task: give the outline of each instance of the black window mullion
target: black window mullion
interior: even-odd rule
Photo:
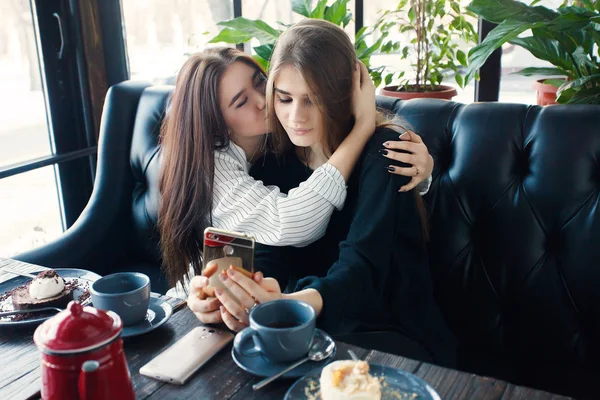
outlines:
[[[363,0],[355,0],[355,33],[357,33],[364,25],[364,4]]]
[[[82,72],[77,59],[77,43],[75,39],[79,33],[75,21],[76,16],[70,7],[69,0],[34,0],[36,13],[40,35],[39,42],[45,78],[51,129],[53,133],[54,145],[56,156],[88,148],[90,145],[87,133],[89,124],[85,122],[86,116],[84,103],[90,99],[84,99],[80,80]],[[89,156],[58,165],[58,173],[65,228],[72,225],[85,207],[93,188],[93,180]]]
[[[498,101],[499,97],[501,74],[501,68],[502,48],[500,47],[491,54],[479,71],[480,79],[479,81],[475,81],[475,101]],[[481,43],[489,33],[496,25],[480,18],[478,25],[479,43]]]

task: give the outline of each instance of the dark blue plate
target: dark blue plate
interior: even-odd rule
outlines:
[[[172,306],[164,300],[159,298],[151,297],[150,299],[149,308],[145,320],[129,326],[124,326],[120,337],[125,338],[135,336],[147,333],[157,328],[165,323],[169,319],[173,312]]]
[[[101,276],[93,272],[81,269],[63,268],[57,268],[56,271],[67,282],[78,279],[82,287],[75,290],[73,294],[75,300],[79,300],[80,297],[84,295],[85,290],[89,290],[90,284],[101,277]],[[37,317],[19,321],[13,321],[11,316],[0,318],[0,327],[10,327],[31,326],[38,325],[53,316],[56,313],[44,313]],[[16,277],[0,283],[0,295],[4,293],[29,282],[30,278],[22,276],[14,276]],[[10,297],[0,302],[0,311],[15,311]],[[32,273],[36,276],[37,272]]]
[[[375,364],[370,364],[370,372],[373,376],[383,378],[382,391],[382,400],[414,399],[415,400],[441,400],[440,397],[432,387],[420,378],[412,374],[402,370]],[[313,398],[320,399],[319,390],[319,380],[323,366],[315,369],[295,382],[286,393],[284,400],[307,400],[307,393]]]
[[[286,362],[274,362],[270,361],[261,355],[251,356],[245,356],[239,353],[234,347],[232,350],[232,357],[238,366],[251,374],[262,377],[269,377],[279,372],[295,362],[296,361]],[[308,361],[282,376],[285,378],[296,378],[306,374],[317,367],[323,367],[333,360],[336,352],[335,348],[333,354],[325,360],[318,362]],[[330,336],[322,330],[316,329],[314,335],[322,335],[324,338]],[[246,340],[243,345],[249,349],[255,345],[252,340]]]

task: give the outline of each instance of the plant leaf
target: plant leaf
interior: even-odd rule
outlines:
[[[459,62],[461,65],[466,67],[467,65],[467,57],[463,50],[458,49],[456,53],[456,57]]]
[[[295,13],[299,14],[308,18],[310,15],[311,0],[291,0],[292,11]]]
[[[520,46],[529,51],[534,56],[539,59],[544,60],[565,71],[568,71],[571,77],[575,76],[577,72],[576,67],[573,63],[569,55],[561,44],[555,40],[542,38],[537,36],[531,36],[524,38],[516,38],[510,41],[510,43]]]
[[[542,75],[558,75],[563,76],[567,75],[563,69],[557,68],[545,68],[529,67],[516,72],[514,73],[525,76]]]
[[[563,91],[571,89],[578,89],[585,86],[591,82],[600,82],[600,73],[581,78],[571,81],[566,82],[561,85],[556,95],[560,95]]]
[[[575,60],[576,63],[587,66],[593,69],[598,68],[598,65],[597,65],[590,60],[587,53],[585,52],[581,46],[579,46],[572,55]]]
[[[276,42],[281,32],[273,28],[263,21],[259,20],[251,20],[241,17],[237,17],[237,18],[230,20],[218,22],[217,25],[224,26],[243,32],[251,37],[258,39],[261,44],[272,44]]]
[[[348,0],[338,0],[330,6],[326,7],[324,15],[324,19],[333,23],[339,26],[342,24],[346,25],[347,23],[343,24],[348,15],[349,15],[351,19],[351,13],[348,12],[347,8],[347,4]]]
[[[503,44],[514,39],[525,30],[534,28],[544,23],[524,23],[517,21],[504,21],[498,25],[488,33],[487,37],[481,43],[470,50],[469,55],[470,64],[465,79],[465,85],[473,78],[477,71],[485,62],[492,53]]]
[[[269,66],[270,64],[268,60],[266,60],[260,56],[258,55],[254,55],[253,57],[255,61],[256,61],[261,65],[265,72],[269,70]]]
[[[309,17],[315,19],[323,19],[327,3],[327,0],[319,0],[317,4],[314,9],[310,12]]]
[[[505,21],[513,21],[523,23],[532,23],[549,21],[557,17],[559,14],[543,6],[529,6],[521,2],[512,0],[473,0],[466,9],[488,21],[499,24]]]
[[[223,28],[217,35],[211,39],[208,43],[228,43],[233,44],[242,43],[248,41],[253,38],[253,36],[243,31],[238,30],[230,28]]]
[[[574,93],[568,100],[567,104],[600,104],[600,86],[596,85],[589,88],[582,88]],[[569,90],[574,90],[573,88]]]
[[[271,56],[274,48],[274,44],[266,44],[268,45],[263,45],[255,47],[253,49],[256,53],[259,56],[265,60],[270,61]]]
[[[565,80],[563,79],[557,79],[549,78],[551,79],[547,79],[543,80],[543,83],[546,84],[551,85],[557,88],[558,88],[565,83]]]
[[[455,77],[455,79],[460,88],[464,88],[464,80],[462,75],[458,74],[456,74]]]

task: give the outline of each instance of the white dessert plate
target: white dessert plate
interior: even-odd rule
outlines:
[[[90,271],[81,269],[63,268],[57,268],[56,271],[67,283],[78,279],[79,286],[73,291],[73,298],[80,301],[89,295],[89,288],[90,284],[102,276]],[[27,314],[21,314],[23,319],[15,319],[14,316],[0,317],[0,328],[12,327],[31,326],[37,325],[56,314],[54,311],[49,313],[35,313],[30,316]],[[28,283],[32,279],[22,276],[14,276],[16,277],[0,283],[0,311],[4,312],[14,310],[11,297],[4,298],[6,293],[18,287]],[[37,272],[32,274],[36,276]]]
[[[441,400],[440,397],[432,387],[420,378],[412,374],[402,370],[375,364],[370,364],[370,374],[382,380],[382,400]],[[313,370],[309,373],[296,381],[289,389],[286,394],[284,400],[305,400],[310,399],[317,400],[321,400],[319,379],[321,374],[322,367]]]

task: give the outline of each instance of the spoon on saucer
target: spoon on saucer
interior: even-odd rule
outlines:
[[[320,337],[315,339],[309,350],[307,357],[300,360],[272,376],[264,379],[252,386],[253,390],[257,391],[278,378],[309,360],[317,362],[324,360],[332,355],[335,349],[335,343],[329,336],[322,338]]]

